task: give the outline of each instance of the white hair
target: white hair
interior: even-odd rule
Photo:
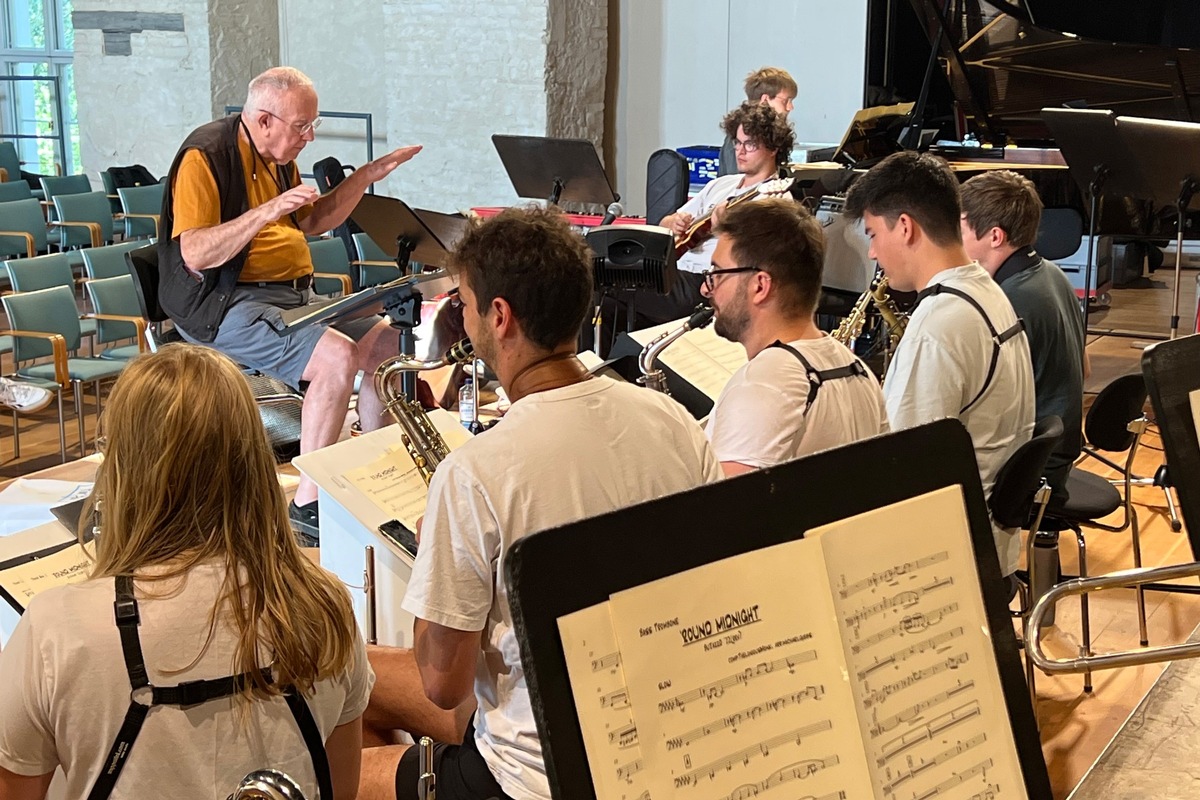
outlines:
[[[248,86],[247,97],[244,105],[247,110],[263,108],[264,101],[276,98],[298,88],[313,89],[313,83],[306,75],[299,70],[292,67],[275,67],[265,71],[251,80]]]

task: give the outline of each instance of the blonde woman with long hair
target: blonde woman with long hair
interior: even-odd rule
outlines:
[[[232,362],[209,348],[174,345],[131,362],[113,389],[102,423],[107,444],[95,484],[100,532],[93,543],[95,563],[88,581],[46,591],[33,599],[0,659],[0,796],[9,800],[43,799],[57,767],[65,771],[66,795],[73,798],[225,797],[249,771],[274,767],[295,779],[309,799],[354,798],[360,767],[361,719],[374,681],[344,587],[305,557],[293,538],[272,455],[246,381]]]

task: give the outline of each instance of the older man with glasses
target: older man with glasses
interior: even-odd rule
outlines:
[[[310,452],[335,442],[342,428],[357,370],[370,374],[383,359],[396,353],[396,338],[385,321],[375,316],[329,327],[313,326],[290,336],[278,336],[269,325],[285,310],[309,303],[313,266],[305,236],[333,229],[344,222],[369,186],[418,153],[420,146],[402,147],[359,168],[326,196],[301,183],[295,159],[314,136],[320,121],[317,95],[311,81],[297,69],[282,67],[268,70],[251,81],[242,113],[202,125],[185,139],[169,172],[161,230],[169,232],[158,242],[162,304],[185,339],[217,348],[242,364],[263,371],[296,388],[307,383],[302,415],[301,452]],[[319,532],[315,485],[303,478],[290,509],[293,525],[313,545]],[[380,426],[382,407],[368,380],[359,392],[358,413],[364,431]]]
[[[763,182],[778,176],[781,163],[791,152],[796,137],[785,116],[768,104],[760,104],[757,100],[745,102],[724,117],[721,128],[734,140],[738,173],[715,178],[675,213],[663,218],[659,224],[672,230],[678,239],[697,221],[711,214],[713,223],[718,222],[728,200],[756,188]],[[672,293],[664,297],[639,297],[636,306],[640,319],[647,324],[661,323],[687,316],[700,301],[701,273],[709,267],[717,239],[708,236],[678,259],[679,276]]]

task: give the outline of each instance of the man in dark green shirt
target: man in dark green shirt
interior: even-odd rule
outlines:
[[[965,251],[990,273],[1005,293],[1019,317],[1024,321],[1033,364],[1037,421],[1054,414],[1062,419],[1064,435],[1047,464],[1046,476],[1053,492],[1051,503],[1058,506],[1066,499],[1066,477],[1081,451],[1083,382],[1087,368],[1081,304],[1068,278],[1054,263],[1044,260],[1034,250],[1043,205],[1031,181],[1011,171],[999,170],[982,173],[962,185],[962,232]]]

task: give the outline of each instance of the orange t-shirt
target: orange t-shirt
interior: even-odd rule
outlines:
[[[294,225],[290,216],[286,216],[267,224],[251,241],[248,256],[238,280],[245,282],[290,280],[312,272],[313,266],[305,234]],[[184,155],[176,175],[173,191],[174,215],[172,236],[177,237],[185,231],[198,228],[213,227],[220,224],[220,198],[215,178],[201,150],[191,149]],[[300,177],[294,163],[283,166],[268,164],[253,155],[250,143],[239,135],[238,141],[250,207],[258,207],[281,194],[278,169],[291,169],[291,186],[299,185]],[[295,211],[298,220],[306,217],[313,211],[310,205]],[[257,164],[257,180],[252,178]]]

